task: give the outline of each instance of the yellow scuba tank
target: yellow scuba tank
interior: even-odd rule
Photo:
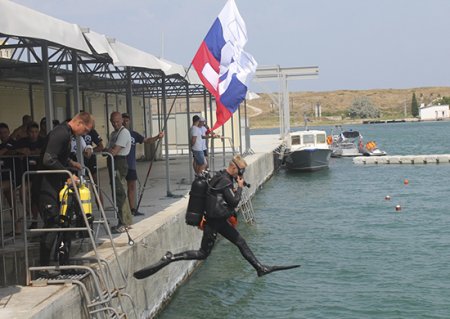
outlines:
[[[91,193],[89,189],[85,184],[86,183],[82,183],[80,187],[78,189],[84,213],[86,216],[90,224],[92,221],[92,210]]]
[[[71,216],[67,216],[69,207],[69,205],[74,205],[79,206],[74,194],[71,183],[65,183],[64,187],[63,187],[59,193],[60,207],[60,223],[66,226],[70,223]],[[89,188],[84,183],[80,183],[82,184],[77,184],[84,213],[90,224],[93,220],[92,212],[92,208],[91,195]],[[72,206],[71,209],[75,209]]]
[[[69,193],[73,193],[73,190],[69,188],[68,183],[65,183],[64,187],[63,187],[59,193],[60,209],[60,223],[63,224],[67,224],[68,220],[66,214],[67,216]]]

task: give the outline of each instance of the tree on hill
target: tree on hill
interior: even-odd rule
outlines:
[[[450,97],[448,97],[444,96],[437,100],[436,101],[437,104],[446,105],[450,105]]]
[[[363,97],[359,97],[354,99],[351,106],[348,110],[348,113],[351,118],[379,118],[381,114],[380,110],[371,102],[369,98],[368,98],[364,96]]]
[[[412,97],[411,112],[413,117],[417,117],[419,114],[419,109],[418,104],[415,93],[414,91]]]

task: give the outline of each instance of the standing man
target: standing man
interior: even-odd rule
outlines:
[[[43,170],[58,170],[81,169],[81,164],[70,159],[71,145],[71,139],[72,135],[79,136],[85,135],[92,129],[94,122],[92,115],[86,112],[79,112],[73,119],[54,128],[48,135],[40,156],[39,164],[39,168]],[[44,223],[44,228],[54,228],[58,226],[59,205],[58,194],[63,185],[67,175],[63,174],[49,174],[45,175],[38,175],[37,182],[32,182],[32,197],[38,196],[40,214]],[[43,233],[40,244],[40,262],[41,266],[49,265],[51,248],[57,235],[56,231],[49,233]]]
[[[85,166],[89,169],[92,175],[94,181],[98,186],[97,171],[97,155],[93,153],[103,151],[104,148],[103,141],[98,132],[93,128],[88,134],[83,136],[84,142],[85,140],[86,146],[84,153],[83,151],[84,157],[84,162]],[[99,191],[99,199],[103,205],[103,198],[102,193],[103,192]],[[97,203],[98,208],[100,203]]]
[[[84,142],[85,140],[87,150],[90,151],[85,152],[86,158],[85,156],[84,162],[85,166],[89,168],[95,180],[96,180],[97,161],[95,156],[92,156],[92,153],[97,152],[101,152],[104,148],[103,141],[98,132],[93,128],[88,134],[83,136]]]
[[[197,114],[192,117],[193,124],[190,131],[191,143],[191,147],[193,155],[193,167],[195,174],[199,175],[206,168],[206,164],[204,155],[203,150],[203,145],[202,132],[199,126],[200,118]]]
[[[136,164],[136,143],[143,144],[141,143],[148,144],[154,143],[158,140],[164,137],[164,132],[161,131],[159,134],[153,137],[149,137],[145,138],[137,132],[130,129],[130,117],[128,113],[123,113],[122,115],[124,127],[130,131],[131,139],[131,147],[130,152],[127,157],[128,171],[126,176],[127,184],[127,193],[132,215],[135,216],[141,216],[145,214],[139,212],[135,210],[136,192],[136,183],[137,179]]]
[[[209,132],[208,134],[209,129],[207,125],[206,124],[206,119],[202,117],[200,117],[199,121],[199,125],[198,125],[201,131],[202,135],[202,142],[203,146],[202,147],[205,159],[205,170],[208,170],[209,166],[208,153],[208,142],[207,140],[211,138],[216,138],[216,137],[220,138],[220,136],[215,134],[214,132]]]
[[[83,136],[84,141],[86,145],[83,152],[84,156],[84,163],[86,167],[90,170],[94,180],[97,184],[97,159],[95,154],[92,153],[101,152],[104,150],[103,140],[100,135],[96,130],[94,126],[91,131],[87,134]],[[100,200],[103,202],[100,192]]]
[[[123,233],[129,228],[132,222],[132,217],[128,199],[127,198],[127,189],[126,176],[128,172],[127,156],[130,152],[131,146],[131,136],[129,131],[123,125],[123,119],[120,112],[113,112],[110,117],[110,121],[114,129],[110,136],[106,151],[112,154],[114,158],[114,172],[112,172],[110,162],[108,161],[109,166],[110,178],[115,178],[116,194],[116,201],[118,212],[118,225],[110,229],[114,233]]]

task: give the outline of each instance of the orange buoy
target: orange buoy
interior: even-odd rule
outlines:
[[[395,210],[397,211],[401,211],[401,206],[400,205],[396,205]]]
[[[385,198],[385,200],[389,200],[392,198],[388,195],[386,195]]]
[[[404,179],[404,184],[407,185],[409,184],[409,180],[408,179]]]

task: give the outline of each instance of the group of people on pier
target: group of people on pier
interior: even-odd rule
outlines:
[[[33,167],[26,168],[36,170],[66,170],[78,172],[87,167],[95,174],[97,166],[95,153],[102,152],[108,153],[108,169],[111,181],[115,179],[115,193],[118,223],[110,229],[115,233],[127,232],[131,227],[133,216],[144,215],[136,209],[136,143],[152,143],[164,137],[164,131],[153,137],[145,137],[130,128],[131,117],[126,113],[112,112],[109,118],[113,129],[105,148],[101,138],[95,128],[94,118],[90,113],[82,111],[61,124],[57,123],[47,135],[45,117],[38,126],[28,115],[23,117],[23,124],[10,135],[8,124],[0,123],[0,155],[6,156],[17,155],[38,157]],[[214,186],[208,185],[208,194],[213,195],[214,204],[206,202],[206,206],[214,207],[206,210],[201,226],[203,236],[199,250],[177,253],[167,252],[160,261],[135,273],[136,279],[141,279],[153,274],[173,261],[199,259],[204,259],[208,257],[219,233],[238,247],[242,255],[255,269],[259,277],[274,271],[298,267],[300,265],[284,266],[267,266],[259,262],[236,228],[237,220],[236,209],[241,199],[242,191],[246,184],[244,174],[247,163],[241,156],[235,155],[225,170],[221,171],[212,178]],[[37,228],[37,214],[39,213],[44,228],[60,228],[60,202],[59,193],[64,184],[66,176],[62,174],[43,174],[31,179],[31,193],[33,222],[30,227]],[[193,154],[193,169],[198,179],[208,167],[208,153],[205,141],[209,138],[221,137],[208,131],[204,119],[196,115],[193,119],[193,125],[190,130],[191,149]],[[44,266],[50,264],[52,248],[57,232],[45,232],[41,235],[40,248],[40,264]],[[83,165],[76,155],[77,147],[82,147]],[[2,192],[13,192],[3,185],[12,185],[2,181]],[[8,163],[3,163],[2,168],[8,169]],[[15,176],[15,180],[21,180],[20,176]],[[219,209],[226,213],[218,214]]]
[[[113,112],[110,116],[110,121],[114,129],[105,148],[103,142],[94,127],[95,123],[93,115],[83,111],[60,124],[55,122],[52,130],[46,135],[46,121],[44,117],[39,125],[28,115],[23,116],[23,124],[11,133],[9,127],[6,123],[0,123],[0,160],[2,171],[2,191],[7,199],[14,198],[10,195],[21,183],[21,176],[25,170],[67,170],[78,171],[85,167],[89,168],[96,180],[97,163],[95,153],[102,152],[107,152],[111,154],[114,162],[114,171],[110,176],[115,179],[115,193],[117,209],[118,224],[112,227],[112,233],[118,233],[125,232],[132,225],[132,216],[145,215],[136,210],[135,206],[136,186],[137,175],[136,170],[136,143],[153,143],[164,136],[163,131],[153,137],[146,138],[134,131],[130,130],[130,116],[125,113]],[[32,222],[28,227],[33,228],[38,228],[39,216],[44,228],[58,227],[59,209],[60,204],[58,194],[65,181],[65,177],[58,174],[39,175],[31,179],[31,185],[21,185],[25,187],[31,187],[31,200]],[[41,240],[41,265],[49,265],[50,251],[53,238],[43,233]],[[80,137],[83,159],[83,165],[77,161],[76,153],[78,136]],[[16,233],[21,233],[20,224],[21,218],[16,218]],[[10,175],[14,181],[8,180]],[[7,171],[14,171],[11,175]],[[22,165],[23,160],[27,163]]]

